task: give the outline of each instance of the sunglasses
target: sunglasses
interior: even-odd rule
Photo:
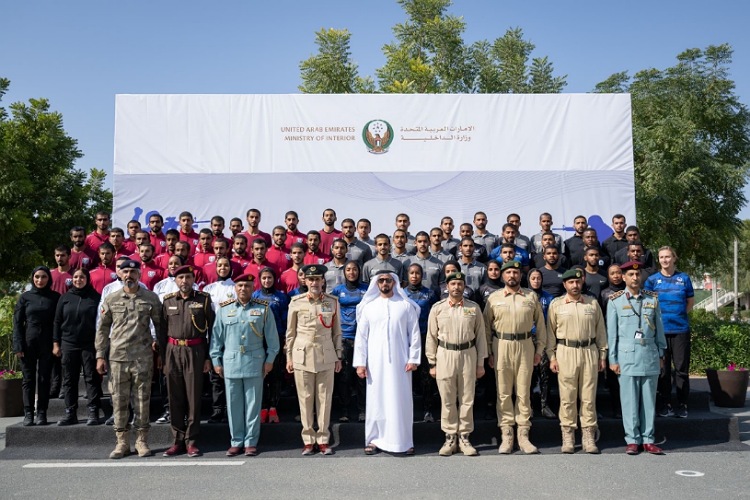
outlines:
[[[392,283],[393,281],[393,279],[391,278],[381,278],[376,281],[379,283]]]

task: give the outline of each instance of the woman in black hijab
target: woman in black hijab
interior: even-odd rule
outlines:
[[[46,413],[49,401],[53,327],[55,312],[60,295],[51,289],[52,279],[50,270],[45,266],[38,266],[32,271],[31,289],[21,294],[14,310],[13,333],[13,350],[20,360],[23,377],[24,426],[34,425],[34,398],[38,388],[37,413],[36,425],[47,425]]]
[[[101,296],[90,284],[89,270],[79,269],[73,273],[72,286],[60,299],[57,305],[53,333],[53,355],[62,357],[62,385],[66,408],[64,417],[57,424],[61,426],[78,423],[77,415],[78,403],[78,383],[82,366],[87,392],[87,400],[88,414],[87,425],[97,425],[99,421],[100,400],[102,395],[101,378],[96,369],[96,359],[95,342],[97,310]]]

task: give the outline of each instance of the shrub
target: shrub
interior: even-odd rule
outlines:
[[[15,295],[6,295],[0,299],[0,370],[7,370],[16,371],[18,363],[16,356],[13,352],[12,343],[13,319],[13,313],[18,297]]]
[[[750,367],[750,324],[743,322],[732,322],[724,319],[718,318],[712,313],[701,310],[695,310],[690,313],[691,335],[691,373],[698,374],[704,374],[706,369],[725,369],[732,363],[739,367]]]

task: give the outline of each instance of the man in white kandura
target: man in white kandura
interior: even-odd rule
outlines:
[[[359,377],[367,379],[365,434],[365,453],[369,455],[376,453],[380,449],[395,453],[414,454],[413,435],[412,372],[416,370],[421,360],[421,342],[418,322],[419,316],[419,306],[410,299],[402,289],[395,273],[382,269],[372,276],[368,289],[357,309],[357,330],[355,339],[353,363]]]

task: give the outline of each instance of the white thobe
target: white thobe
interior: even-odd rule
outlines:
[[[421,359],[421,342],[418,322],[419,308],[398,296],[388,298],[377,298],[363,308],[357,327],[354,350],[353,366],[367,366],[367,376],[365,439],[366,444],[372,443],[380,449],[391,452],[402,453],[413,447],[413,425],[412,372],[405,371],[407,363],[419,364]]]

